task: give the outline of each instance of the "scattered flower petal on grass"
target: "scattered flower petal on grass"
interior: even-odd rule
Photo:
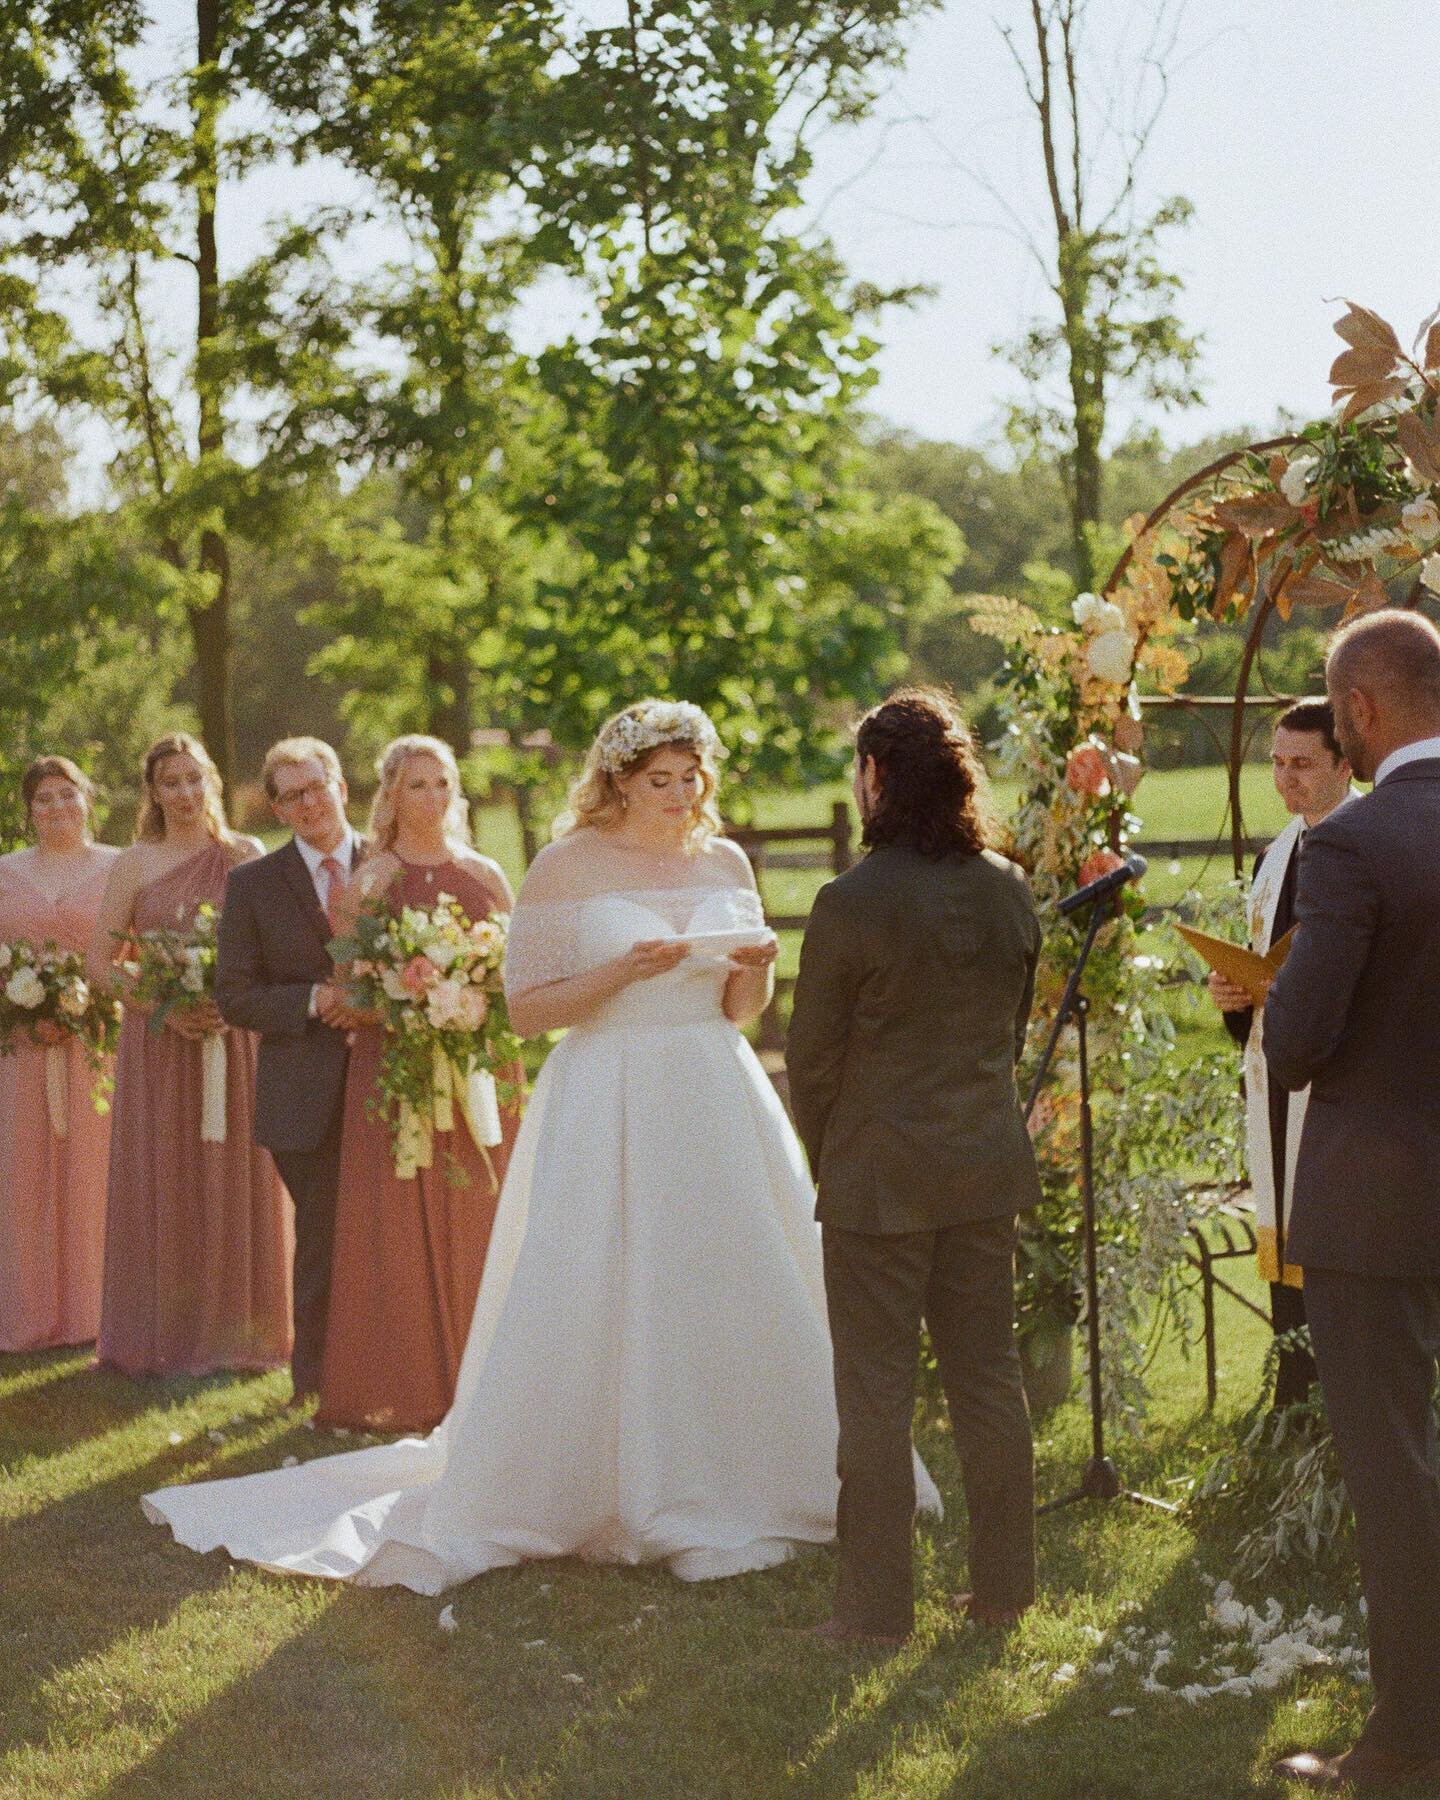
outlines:
[[[292,1454],[284,1458],[281,1467],[288,1468],[298,1466],[299,1461],[298,1457]]]
[[[441,1631],[448,1633],[458,1632],[459,1622],[455,1615],[453,1604],[447,1604],[441,1611],[438,1617],[438,1626]]]
[[[584,1685],[584,1677],[575,1672],[567,1672],[563,1674],[563,1679],[571,1684],[580,1685]]]

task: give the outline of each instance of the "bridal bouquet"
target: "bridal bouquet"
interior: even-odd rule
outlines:
[[[384,1032],[375,1109],[390,1125],[395,1172],[403,1180],[432,1165],[435,1133],[455,1130],[457,1113],[494,1174],[487,1151],[502,1141],[495,1075],[519,1056],[521,1045],[510,1024],[501,978],[507,934],[503,916],[471,921],[455,897],[441,893],[432,908],[405,907],[398,913],[363,910],[350,934],[331,943],[331,954],[342,967],[353,1005],[377,1016]]]
[[[148,1011],[150,1031],[159,1032],[170,1015],[214,999],[218,913],[207,901],[198,907],[189,928],[158,928],[125,934],[128,957],[120,964],[129,998]],[[224,1035],[214,1031],[202,1039],[202,1095],[201,1142],[222,1144],[226,1139],[227,1056]]]
[[[0,945],[0,1054],[12,1054],[24,1043],[41,1046],[46,1050],[45,1069],[47,1108],[53,1133],[62,1139],[68,1135],[68,1065],[65,1051],[68,1041],[79,1044],[96,1076],[91,1098],[97,1112],[108,1111],[108,1059],[113,1055],[118,1035],[119,1007],[112,997],[95,989],[86,978],[84,955],[49,944],[38,947],[23,938]]]

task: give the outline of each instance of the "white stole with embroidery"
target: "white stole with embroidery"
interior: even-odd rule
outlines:
[[[1296,1165],[1309,1088],[1288,1094],[1283,1193],[1276,1195],[1270,1124],[1268,1071],[1262,1049],[1263,1008],[1255,1008],[1243,1062],[1246,1080],[1247,1154],[1256,1213],[1257,1267],[1263,1280],[1301,1286],[1302,1270],[1287,1260],[1281,1267],[1280,1244],[1288,1229]],[[1304,827],[1303,817],[1297,815],[1271,845],[1252,884],[1249,906],[1250,948],[1262,954],[1270,948],[1283,884]]]

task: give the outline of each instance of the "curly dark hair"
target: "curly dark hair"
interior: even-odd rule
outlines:
[[[862,717],[856,732],[856,757],[874,761],[880,785],[880,798],[871,816],[864,821],[862,840],[866,846],[903,845],[935,858],[957,850],[976,854],[994,843],[997,835],[989,804],[988,783],[974,739],[951,696],[941,690],[917,687],[900,690]]]

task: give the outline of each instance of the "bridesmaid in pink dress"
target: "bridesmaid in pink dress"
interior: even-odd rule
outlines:
[[[21,1351],[93,1341],[98,1330],[110,1122],[91,1101],[96,1073],[73,1040],[64,1051],[65,1135],[57,1135],[47,1101],[45,1048],[23,1047],[0,1059],[0,1351]],[[22,780],[22,795],[36,844],[0,858],[0,943],[21,939],[84,953],[92,935],[107,875],[119,852],[90,840],[92,785],[82,771],[66,757],[44,756],[31,763]]]
[[[518,1126],[520,1067],[509,1072],[518,1094],[500,1109],[504,1142],[489,1151],[491,1169],[463,1126],[437,1137],[433,1167],[403,1181],[394,1172],[389,1126],[369,1114],[382,1048],[378,1029],[361,1024],[348,1067],[330,1304],[316,1423],[336,1427],[426,1433],[449,1412],[487,1252],[499,1191]],[[346,896],[346,910],[374,904],[432,906],[442,892],[457,899],[472,919],[512,911],[513,895],[502,869],[470,848],[467,811],[453,754],[443,741],[409,736],[390,744],[380,760],[380,782],[367,832],[370,849]]]
[[[211,1001],[169,1015],[158,1034],[135,1007],[125,1017],[117,1056],[98,1361],[128,1374],[201,1374],[220,1369],[263,1369],[284,1363],[289,1355],[291,1235],[286,1198],[270,1157],[253,1143],[252,1128],[256,1049],[252,1035],[225,1028]],[[96,979],[111,979],[125,932],[188,926],[202,901],[221,908],[230,867],[263,853],[261,844],[226,828],[218,773],[203,745],[185,733],[160,738],[144,759],[143,805],[135,844],[116,858],[89,956]],[[226,1141],[202,1142],[202,1039],[215,1030],[226,1031]]]

